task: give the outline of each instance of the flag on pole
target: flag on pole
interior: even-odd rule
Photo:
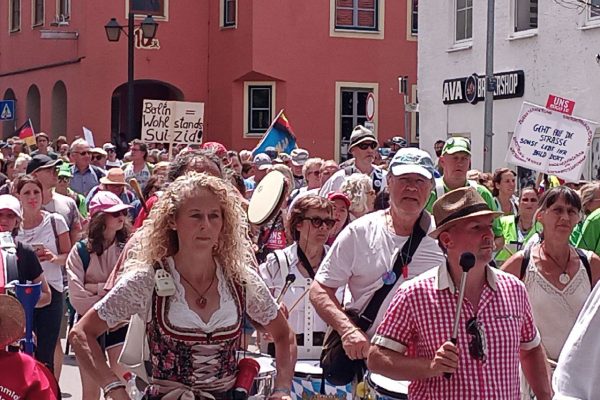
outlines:
[[[290,125],[288,120],[285,115],[282,109],[273,121],[260,142],[253,151],[253,155],[265,152],[267,147],[275,147],[280,152],[290,153],[296,147],[296,138]]]
[[[29,119],[15,132],[15,136],[17,136],[24,141],[26,145],[30,146],[35,145],[36,141],[35,139],[35,135],[31,120]]]

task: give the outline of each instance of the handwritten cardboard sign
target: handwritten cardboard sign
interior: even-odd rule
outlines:
[[[521,109],[514,133],[507,153],[506,162],[512,164],[560,177],[568,181],[578,181],[592,142],[593,135],[598,123],[550,110],[541,106],[524,102]]]
[[[155,100],[144,100],[142,108],[142,121],[141,138],[144,142],[167,143],[202,144],[204,109],[204,103]]]

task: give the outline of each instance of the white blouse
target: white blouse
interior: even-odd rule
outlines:
[[[98,316],[112,328],[136,314],[141,315],[147,322],[151,314],[152,296],[155,284],[154,279],[155,270],[149,267],[125,272],[110,292],[93,306],[98,313]],[[220,328],[232,325],[231,321],[235,322],[239,317],[235,308],[235,303],[228,287],[226,278],[221,267],[217,264],[217,277],[219,281],[220,307],[211,317],[208,322],[203,321],[197,314],[190,309],[185,300],[185,292],[181,283],[172,258],[167,258],[167,263],[172,273],[176,289],[176,293],[170,301],[169,320],[174,327],[183,328],[196,328],[208,333]],[[251,319],[262,325],[267,325],[277,317],[279,309],[265,284],[255,271],[248,267],[246,276],[245,297],[245,311]]]

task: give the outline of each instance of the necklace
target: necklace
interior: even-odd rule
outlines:
[[[559,276],[559,282],[564,285],[567,285],[570,281],[570,277],[567,272],[568,267],[569,265],[571,254],[570,247],[569,250],[567,260],[564,268],[562,272]],[[543,245],[542,248],[541,246],[542,250],[543,250],[545,255],[551,260],[552,260],[554,264],[560,268],[561,264],[556,261],[553,257],[544,250]]]
[[[196,305],[201,309],[204,309],[207,303],[207,300],[205,296],[212,286],[215,280],[216,276],[216,270],[214,274],[209,286],[208,287],[203,293],[200,293],[180,272],[179,274],[181,277],[188,285],[199,297],[195,300]]]

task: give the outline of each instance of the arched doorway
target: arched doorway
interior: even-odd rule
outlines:
[[[3,138],[6,139],[12,136],[16,129],[16,117],[11,121],[6,121],[2,123],[3,127]],[[13,90],[10,88],[4,92],[3,100],[11,100],[15,101],[15,115],[16,113],[16,96]]]
[[[184,100],[184,96],[181,90],[174,86],[165,82],[153,80],[135,80],[134,85],[134,127],[130,130],[127,125],[127,100],[128,96],[127,83],[122,84],[115,89],[112,95],[111,102],[111,133],[113,143],[119,143],[120,147],[126,147],[129,142],[135,138],[139,138],[141,129],[142,104],[144,99],[150,99],[180,101]]]
[[[54,140],[59,136],[67,134],[67,90],[63,81],[57,81],[52,89],[51,122],[51,136]]]
[[[36,84],[34,84],[29,87],[27,94],[26,103],[26,112],[25,119],[29,118],[31,120],[34,132],[38,132],[41,131],[40,117],[41,113],[41,107],[40,92]]]

